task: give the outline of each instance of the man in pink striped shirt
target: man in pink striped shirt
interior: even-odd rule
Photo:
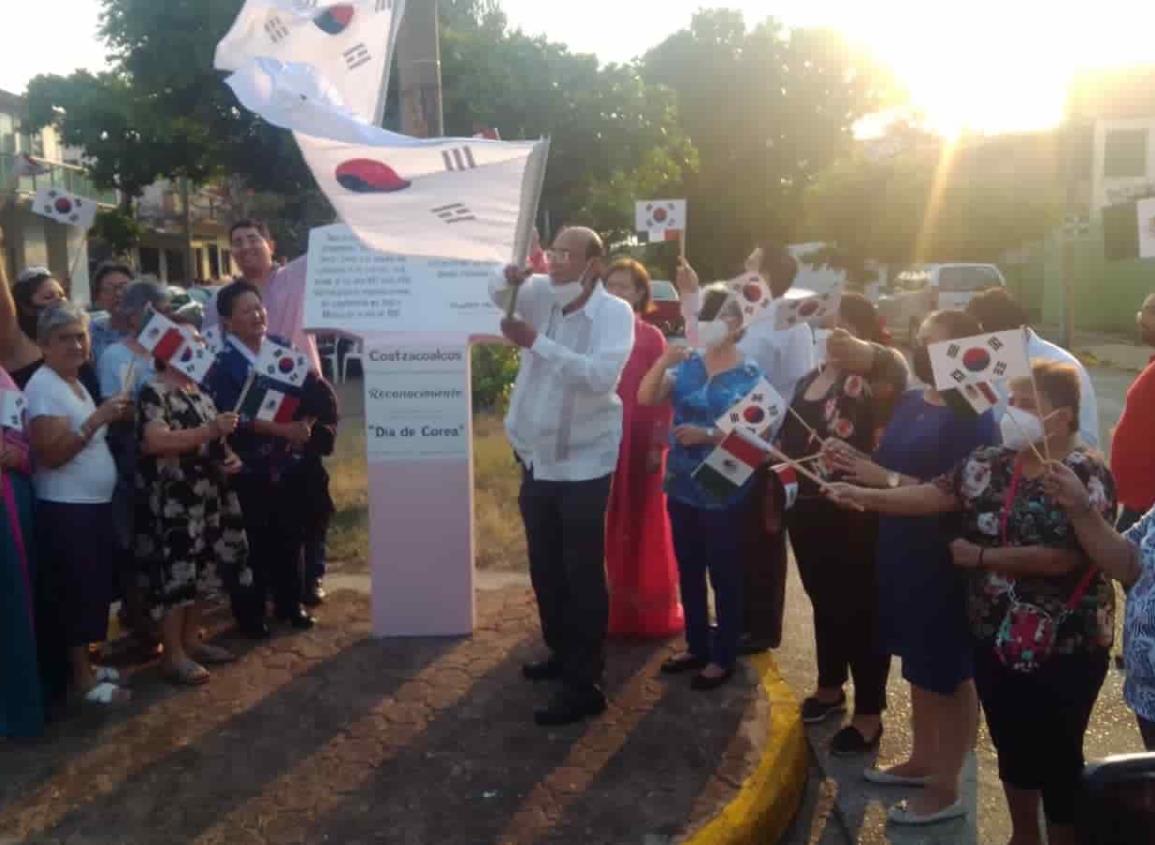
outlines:
[[[275,265],[273,259],[275,244],[265,223],[255,219],[242,219],[234,223],[230,230],[232,256],[240,268],[243,279],[255,285],[261,290],[268,321],[268,333],[290,341],[293,346],[307,355],[312,369],[321,374],[320,359],[314,338],[303,330],[303,321],[307,255],[303,255],[281,267]],[[204,328],[219,325],[219,319],[214,298],[206,307]]]

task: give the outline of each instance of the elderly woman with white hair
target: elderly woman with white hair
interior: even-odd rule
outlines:
[[[68,685],[89,703],[108,705],[128,698],[115,671],[91,666],[89,646],[106,639],[109,607],[114,590],[114,558],[116,549],[111,507],[117,471],[106,441],[106,426],[131,416],[131,402],[118,394],[98,407],[78,376],[89,355],[87,316],[81,308],[67,302],[45,307],[38,319],[37,336],[44,362],[30,378],[25,389],[34,466],[33,482],[37,501],[37,541],[42,665],[50,695],[60,695]],[[66,649],[69,671],[59,664]]]

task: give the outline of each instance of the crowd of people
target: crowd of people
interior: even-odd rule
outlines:
[[[705,692],[728,683],[741,656],[780,645],[788,541],[814,614],[815,687],[801,704],[804,722],[819,723],[848,711],[846,682],[854,681],[853,713],[830,743],[833,755],[865,755],[879,748],[891,660],[898,656],[912,698],[912,741],[907,758],[893,767],[864,769],[868,781],[916,790],[888,812],[893,823],[922,826],[965,815],[958,784],[966,758],[975,746],[981,708],[997,753],[1016,844],[1041,842],[1040,806],[1049,843],[1073,842],[1084,733],[1106,674],[1114,635],[1115,581],[1128,591],[1125,621],[1126,700],[1136,713],[1145,747],[1155,746],[1155,362],[1133,385],[1115,438],[1113,473],[1096,450],[1101,439],[1093,386],[1077,358],[1030,330],[1026,313],[1003,288],[977,294],[966,309],[930,313],[915,337],[910,361],[892,345],[871,301],[845,292],[821,355],[805,322],[780,331],[773,320],[747,322],[726,284],[704,286],[683,258],[677,273],[688,342],[669,342],[646,323],[650,281],[642,265],[627,259],[609,263],[597,233],[577,227],[562,230],[547,253],[546,273],[510,266],[493,291],[495,304],[516,303],[501,324],[504,336],[523,351],[505,426],[522,471],[521,506],[547,655],[522,669],[527,680],[560,682],[535,721],[554,726],[598,715],[607,706],[601,683],[607,636],[666,636],[684,624],[685,649],[662,664],[663,674],[691,674],[690,688]],[[765,378],[790,403],[781,423],[763,431],[768,454],[784,456],[802,470],[796,500],[788,496],[771,458],[725,495],[703,484],[698,469],[726,438],[716,422]],[[1025,332],[1032,377],[996,385],[997,401],[986,411],[934,387],[929,344],[1020,327]],[[765,247],[746,260],[779,300],[789,292],[798,267],[785,249]],[[1144,341],[1155,346],[1155,295],[1138,315]]]
[[[25,269],[10,286],[0,263],[0,391],[24,393],[24,424],[5,419],[0,465],[0,736],[35,737],[61,708],[77,702],[96,707],[113,706],[131,697],[119,671],[93,661],[94,648],[108,637],[111,605],[121,601],[121,621],[148,658],[160,654],[160,672],[171,683],[192,686],[210,681],[210,667],[235,660],[233,653],[207,639],[200,608],[215,595],[228,595],[239,630],[255,638],[270,635],[269,598],[275,619],[299,630],[313,627],[309,609],[322,603],[325,538],[332,507],[322,458],[333,451],[339,415],[335,393],[321,374],[315,344],[301,329],[304,262],[278,269],[273,262],[275,245],[261,221],[243,220],[234,225],[230,237],[242,277],[219,289],[210,309],[222,341],[202,384],[141,343],[140,331],[154,314],[170,316],[190,350],[207,344],[198,327],[172,312],[166,287],[136,278],[131,267],[119,263],[100,266],[92,276],[93,314],[66,299],[61,285],[45,267]],[[293,421],[275,422],[239,416],[237,410],[262,346],[270,341],[299,347],[312,363],[297,396]]]
[[[703,285],[684,258],[677,268],[688,342],[670,342],[645,320],[652,306],[649,274],[636,260],[609,261],[597,233],[575,226],[561,231],[535,270],[509,267],[493,289],[494,302],[512,307],[500,327],[522,356],[505,426],[523,477],[519,499],[546,656],[522,668],[527,680],[560,682],[535,721],[558,726],[602,713],[607,636],[685,637],[685,648],[660,666],[665,675],[689,674],[691,689],[707,693],[731,681],[741,657],[781,645],[789,543],[814,614],[815,686],[800,707],[807,724],[852,714],[830,742],[833,755],[865,755],[879,748],[892,657],[899,657],[912,698],[912,744],[903,763],[863,771],[869,781],[919,790],[889,812],[896,824],[927,824],[960,816],[959,774],[976,741],[980,708],[992,737],[1018,843],[1041,842],[1040,805],[1051,843],[1072,842],[1084,733],[1106,674],[1114,634],[1115,580],[1126,589],[1125,693],[1149,750],[1155,743],[1155,362],[1134,383],[1116,433],[1111,469],[1096,450],[1100,439],[1093,387],[1078,359],[1028,329],[1026,312],[1001,288],[977,294],[965,311],[935,311],[921,326],[906,364],[867,297],[844,292],[820,352],[806,322],[778,330],[773,319],[748,323],[727,284]],[[214,592],[226,593],[240,631],[267,637],[270,618],[306,630],[323,592],[325,534],[332,509],[323,459],[334,447],[339,408],[302,321],[305,257],[277,268],[272,238],[260,221],[244,220],[231,229],[232,249],[243,277],[216,291],[203,327],[225,339],[203,385],[151,353],[136,337],[151,314],[168,311],[167,292],[120,263],[101,267],[92,278],[95,318],[66,300],[63,288],[44,267],[24,270],[10,289],[0,264],[0,390],[24,390],[28,425],[4,428],[0,462],[0,735],[36,735],[55,704],[73,696],[98,707],[128,697],[117,671],[92,662],[92,647],[107,637],[110,603],[120,598],[124,622],[139,639],[158,641],[163,676],[176,684],[199,685],[234,655],[204,639],[200,608]],[[1021,326],[1026,333],[1033,377],[998,385],[997,405],[970,413],[934,384],[929,345]],[[716,421],[765,379],[788,401],[788,414],[762,432],[768,451],[803,469],[794,498],[767,459],[725,495],[704,485],[698,470],[725,438]],[[268,339],[302,350],[311,363],[292,422],[242,419],[236,411]],[[766,245],[745,261],[778,300],[788,295],[798,268],[786,250]],[[1155,346],[1155,295],[1137,317],[1144,341]],[[197,327],[184,325],[187,342],[204,343]]]

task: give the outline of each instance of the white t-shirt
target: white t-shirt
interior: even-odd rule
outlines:
[[[71,504],[100,504],[110,502],[117,479],[115,463],[106,443],[106,429],[101,427],[81,452],[65,465],[52,469],[39,465],[35,465],[33,481],[37,497],[46,501]],[[39,367],[25,387],[29,421],[42,417],[65,417],[72,431],[78,431],[82,423],[96,411],[95,404],[83,386],[77,382],[76,390],[47,365]]]

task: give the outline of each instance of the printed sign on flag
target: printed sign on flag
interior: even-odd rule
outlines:
[[[774,300],[768,282],[758,273],[747,272],[727,282],[727,286],[731,289],[742,310],[743,323],[744,327],[771,313]]]
[[[928,348],[937,389],[948,390],[965,385],[1031,376],[1031,370],[1026,348],[1025,333],[1021,328],[930,344]]]
[[[17,390],[0,390],[0,427],[12,429],[19,431],[24,429],[27,403],[23,394]]]
[[[272,341],[266,340],[261,347],[255,367],[258,375],[297,388],[302,386],[308,372],[308,359],[304,354],[292,348],[281,345]]]
[[[794,299],[781,299],[776,302],[775,330],[785,330],[801,323],[817,324],[838,311],[841,298],[841,291],[837,289],[825,293]]]
[[[320,75],[338,90],[343,103],[363,121],[378,124],[383,115],[393,48],[404,7],[404,0],[347,0],[343,2],[319,2],[315,0],[246,0],[231,28],[217,45],[214,62],[216,69],[237,71],[252,59],[267,58],[315,67]]]
[[[37,214],[66,225],[73,225],[86,229],[90,228],[94,221],[98,205],[93,201],[56,188],[43,187],[38,190],[33,199],[31,209]]]
[[[138,334],[138,342],[156,358],[166,362],[170,361],[173,357],[186,343],[186,337],[178,325],[168,318],[161,314],[150,310],[150,315]]]
[[[764,377],[747,395],[717,420],[716,425],[722,431],[728,434],[736,428],[742,427],[756,436],[762,436],[768,431],[774,431],[784,418],[787,411],[787,403]]]
[[[733,430],[692,473],[693,479],[709,494],[720,500],[727,500],[745,484],[764,460],[767,453],[766,444],[761,442],[753,435],[740,427]]]
[[[645,234],[650,242],[655,242],[678,239],[685,229],[687,217],[687,202],[684,198],[674,200],[645,200],[636,202],[636,229],[637,234]]]

